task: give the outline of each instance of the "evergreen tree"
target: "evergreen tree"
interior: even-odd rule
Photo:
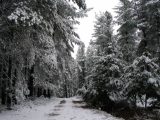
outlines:
[[[20,1],[15,0],[9,1],[10,0],[0,1],[0,27],[4,29],[0,29],[0,53],[2,69],[0,74],[2,83],[4,85],[1,89],[4,95],[1,95],[2,99],[2,103],[8,104],[9,109],[14,98],[18,99],[20,93],[22,98],[29,95],[31,97],[43,95],[47,93],[51,96],[51,91],[56,90],[60,84],[60,80],[64,81],[69,80],[71,72],[65,72],[70,68],[69,62],[71,58],[71,53],[73,50],[73,43],[79,44],[80,42],[78,36],[74,31],[73,26],[74,25],[79,23],[75,18],[85,17],[87,10],[86,10],[86,5],[84,0],[71,0],[78,5],[80,9],[78,9],[72,4],[71,6],[70,1],[60,0],[33,0],[35,1],[29,0],[30,1],[18,0]],[[56,80],[52,78],[57,78],[57,82]]]
[[[125,60],[125,61],[130,63],[131,62],[132,62],[135,56],[136,48],[135,50],[136,46],[136,23],[133,17],[134,17],[133,3],[131,1],[127,0],[120,0],[120,4],[116,9],[116,11],[118,15],[117,16],[117,21],[118,25],[120,25],[119,29],[118,30],[118,42],[121,53],[122,51],[123,60]]]
[[[85,82],[85,48],[84,44],[83,44],[79,46],[77,53],[76,60],[79,66],[78,73],[78,77],[79,81],[78,79],[79,83],[79,88],[82,88]]]
[[[96,41],[95,39],[95,44],[98,46],[97,51],[97,55],[102,55],[100,56],[107,54],[108,51],[104,50],[107,48],[109,42],[110,44],[112,41],[112,31],[113,33],[112,26],[112,15],[108,12],[106,10],[106,12],[96,17],[98,18],[96,18],[97,20],[94,27],[94,32],[93,37],[95,37]]]
[[[87,79],[92,73],[92,69],[94,64],[95,64],[97,56],[97,46],[92,39],[91,41],[90,39],[90,42],[86,52],[86,60],[85,65],[86,69],[86,73]],[[86,78],[87,81],[85,82],[89,83],[89,82]]]
[[[141,56],[136,58],[131,65],[126,67],[125,70],[125,74],[122,76],[124,88],[122,90],[122,94],[123,94],[128,98],[136,105],[138,97],[139,98],[140,98],[142,103],[146,105],[144,106],[147,107],[147,100],[150,98],[154,98],[158,100],[160,96],[160,88],[159,90],[160,82],[160,78],[159,74],[160,70],[158,65],[156,63],[155,59],[153,59],[149,58],[152,56],[148,53],[145,53]],[[145,100],[144,98],[145,96]]]
[[[117,50],[116,47],[114,40],[112,36],[112,17],[110,13],[106,12],[99,17],[98,18],[95,27],[95,31],[94,35],[96,39],[95,40],[94,44],[96,47],[96,55],[92,56],[91,57],[92,60],[94,58],[93,64],[91,68],[90,67],[91,71],[89,75],[87,78],[89,82],[88,84],[88,88],[85,95],[84,96],[85,99],[93,105],[97,107],[99,107],[105,110],[111,110],[111,109],[113,106],[113,102],[115,99],[114,97],[119,89],[118,87],[117,87],[119,83],[119,79],[118,79],[121,75],[123,71],[123,62],[119,59],[119,55]],[[95,51],[95,48],[94,48],[92,52],[91,53]]]
[[[160,1],[156,0],[134,0],[135,8],[138,24],[138,28],[142,31],[143,35],[143,37],[140,43],[139,47],[138,52],[140,55],[147,50],[154,56],[152,57],[159,56],[159,29],[160,25],[159,20],[160,22],[160,16],[159,9]]]
[[[94,103],[94,105],[98,105],[96,106],[103,108],[101,109],[106,109],[111,110],[112,106],[113,105],[111,101],[114,101],[118,99],[114,97],[119,89],[118,87],[117,87],[120,81],[119,82],[119,77],[120,77],[123,71],[123,66],[124,66],[122,61],[118,59],[116,55],[113,53],[110,54],[103,56],[105,57],[100,57],[98,61],[95,65],[93,69],[92,70],[92,74],[90,78],[91,78],[93,84],[92,84],[95,91],[95,94],[93,98],[92,99]]]

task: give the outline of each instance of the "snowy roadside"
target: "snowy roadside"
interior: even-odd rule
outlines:
[[[0,120],[44,120],[48,117],[47,114],[51,111],[49,110],[53,109],[54,105],[57,105],[60,101],[62,99],[56,98],[51,98],[51,99],[40,97],[42,98],[39,98],[33,101],[27,101],[20,105],[15,105],[11,111],[6,110],[2,110],[2,112],[0,114]]]
[[[99,110],[87,108],[85,102],[83,102],[80,98],[74,97],[72,98],[63,98],[65,99],[59,98],[55,98],[49,99],[41,98],[37,99],[34,101],[30,101],[26,102],[22,105],[16,106],[13,110],[9,111],[4,111],[1,113],[0,114],[0,120],[122,120],[124,119],[114,117],[111,115],[105,112]]]

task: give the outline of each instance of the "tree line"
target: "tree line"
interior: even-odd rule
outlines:
[[[77,65],[75,61],[71,56],[71,52],[73,51],[74,44],[82,44],[77,33],[74,30],[74,25],[79,23],[76,19],[86,16],[87,8],[84,0],[0,0],[0,101],[2,105],[7,105],[8,109],[11,109],[11,106],[20,102],[27,98],[34,98],[43,95],[46,97],[50,97],[54,95],[60,97],[64,97],[74,96],[76,89],[76,81],[72,81],[75,77],[74,73],[76,72],[74,68]]]
[[[114,109],[118,109],[118,107],[126,107],[126,105],[131,108],[137,108],[139,103],[145,108],[152,107],[158,107],[160,103],[160,10],[159,12],[160,0],[119,0],[119,5],[115,9],[117,14],[115,22],[110,12],[101,13],[96,16],[96,20],[94,28],[93,38],[88,46],[86,54],[83,53],[85,52],[77,53],[84,57],[82,59],[85,64],[85,69],[83,69],[85,73],[83,87],[79,90],[79,94],[82,94],[84,99],[88,102],[89,105],[106,110],[111,112]],[[113,33],[113,28],[116,23],[118,27],[117,33]],[[81,62],[78,56],[77,60]],[[83,75],[82,72],[79,72],[80,75]]]

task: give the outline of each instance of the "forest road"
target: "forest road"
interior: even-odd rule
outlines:
[[[59,105],[55,106],[53,111],[49,114],[49,116],[48,120],[124,120],[122,119],[116,118],[109,114],[108,113],[93,109],[91,109],[87,108],[86,104],[81,99],[77,97],[75,97],[66,99],[60,101]]]
[[[31,107],[24,107],[18,110],[14,111],[7,111],[0,113],[0,120],[122,120],[124,119],[114,117],[111,115],[105,112],[99,110],[91,109],[87,108],[85,102],[83,102],[80,98],[76,97],[72,97],[74,98],[63,98],[65,99],[59,98],[55,98],[57,99],[42,105],[35,105]]]

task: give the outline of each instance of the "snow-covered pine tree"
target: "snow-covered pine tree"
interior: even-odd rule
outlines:
[[[136,50],[136,38],[137,40],[136,33],[136,23],[133,17],[134,17],[134,13],[133,4],[130,0],[120,0],[120,5],[115,8],[117,13],[117,17],[116,15],[117,20],[116,21],[120,27],[119,26],[118,33],[118,38],[117,42],[119,46],[120,51],[122,52],[123,60],[125,60],[127,62],[131,63],[133,60],[135,56]]]
[[[90,39],[90,42],[86,52],[86,60],[85,64],[86,70],[86,76],[87,76],[86,80],[86,84],[89,83],[88,77],[91,76],[89,75],[93,73],[91,72],[94,64],[95,64],[97,56],[97,46],[92,39],[91,41]]]
[[[95,31],[94,36],[95,38],[94,45],[97,47],[91,50],[94,50],[91,52],[96,52],[95,56],[91,56],[92,60],[94,58],[95,60],[91,68],[90,67],[91,71],[89,75],[87,78],[89,82],[87,90],[85,95],[84,98],[93,105],[97,107],[99,107],[105,110],[111,110],[111,109],[113,106],[113,101],[115,100],[115,96],[117,92],[118,89],[119,91],[119,85],[118,87],[119,82],[120,82],[118,78],[120,77],[123,71],[123,66],[124,66],[123,62],[119,59],[118,52],[116,48],[114,40],[112,36],[112,17],[110,13],[106,12],[105,13],[100,15],[97,19],[95,27]]]
[[[2,81],[4,85],[3,89],[3,93],[7,93],[8,98],[6,101],[6,95],[1,96],[3,100],[2,101],[5,105],[7,100],[9,107],[13,98],[9,95],[12,91],[13,95],[17,89],[21,90],[22,96],[28,95],[28,92],[32,97],[35,93],[34,86],[34,81],[37,80],[37,83],[45,83],[49,86],[54,84],[55,82],[52,77],[55,73],[51,74],[55,69],[59,77],[64,76],[63,72],[69,67],[68,62],[71,58],[70,54],[73,49],[73,43],[81,43],[78,39],[78,35],[74,31],[73,25],[79,23],[74,18],[84,17],[87,10],[85,11],[86,6],[84,0],[76,0],[75,2],[81,9],[77,9],[72,3],[71,5],[69,1],[61,0],[28,0],[11,0],[1,1],[0,8],[0,15],[1,13],[0,22],[1,22],[0,27],[4,29],[0,30],[0,48],[0,53],[2,60],[2,66],[3,64],[1,75]],[[37,79],[42,72],[47,73],[43,77],[42,82],[39,82],[40,78]],[[26,90],[19,88],[21,84]],[[27,92],[28,87],[31,91]],[[13,82],[15,84],[10,84]],[[51,88],[50,86],[46,88]],[[36,68],[40,67],[40,69]]]
[[[101,15],[97,16],[94,28],[94,32],[93,37],[95,37],[96,40],[95,40],[97,47],[98,45],[97,52],[99,54],[96,54],[101,56],[104,55],[109,51],[107,51],[104,49],[107,48],[109,42],[110,43],[112,40],[112,31],[113,33],[112,24],[112,15],[108,12],[106,11],[105,13],[101,13]]]
[[[85,82],[85,45],[83,44],[79,46],[76,57],[76,60],[79,66],[78,73],[78,78],[79,80],[78,81],[80,82],[78,83],[79,85],[78,84],[79,88],[82,88]]]
[[[92,70],[92,75],[90,77],[92,81],[93,89],[95,90],[95,94],[93,98],[92,97],[93,101],[95,98],[96,105],[97,105],[103,109],[108,109],[109,111],[111,106],[112,108],[112,104],[110,104],[111,101],[115,101],[118,99],[115,96],[117,95],[117,91],[119,91],[120,90],[119,85],[120,82],[119,79],[123,71],[124,64],[123,63],[120,59],[118,59],[114,52],[99,58],[98,62],[95,64],[93,69]]]
[[[135,8],[135,12],[137,17],[136,16],[138,23],[138,28],[142,31],[143,35],[143,37],[141,41],[139,46],[138,53],[140,55],[147,49],[152,55],[153,57],[157,56],[155,57],[159,56],[160,51],[159,47],[160,42],[159,44],[160,39],[159,34],[160,29],[159,31],[160,23],[160,14],[159,10],[160,2],[159,0],[133,0],[135,5],[134,8]]]
[[[147,52],[146,52],[142,54],[142,56],[136,58],[130,66],[125,67],[125,73],[122,77],[123,81],[123,89],[121,93],[132,102],[133,102],[135,106],[138,101],[136,100],[140,99],[142,103],[146,108],[147,106],[147,100],[150,99],[152,100],[153,99],[159,100],[160,94],[160,69],[158,65],[156,63],[155,59],[151,59],[151,54],[150,54]]]

